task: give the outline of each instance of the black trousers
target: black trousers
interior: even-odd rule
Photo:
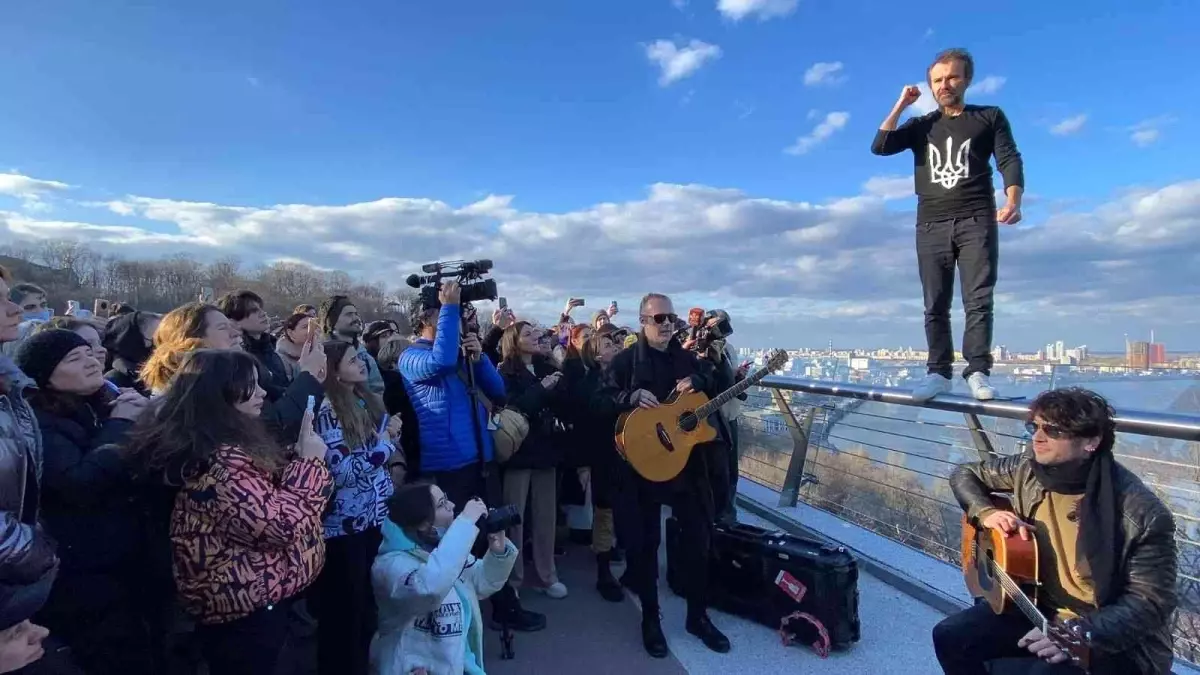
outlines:
[[[211,625],[197,624],[195,633],[208,666],[209,675],[260,675],[274,672],[288,634],[289,610],[292,602],[290,599],[270,607],[260,609],[245,617],[226,623]]]
[[[991,350],[994,322],[993,308],[998,262],[998,226],[994,214],[917,223],[916,242],[919,274],[924,294],[925,326],[928,349],[928,372],[951,378],[955,352],[951,333],[950,310],[952,305],[955,270],[957,266],[966,318],[962,347],[962,352],[968,364],[963,377],[979,371],[989,375],[992,364]]]
[[[96,675],[152,675],[161,672],[162,664],[155,659],[155,648],[148,619],[149,599],[144,588],[139,592],[136,578],[119,574],[90,573],[70,570],[61,570],[46,604],[34,620],[50,629],[52,634],[68,645],[74,661],[87,672]]]
[[[1001,659],[1022,659],[1023,670],[1004,672],[1022,672],[1028,675],[1082,675],[1083,671],[1070,664],[1049,664],[1032,656],[1028,650],[1018,647],[1017,642],[1033,628],[1027,619],[1019,613],[996,615],[987,604],[979,604],[943,620],[933,628],[933,641],[936,655],[945,675],[990,675],[985,663]],[[1126,658],[1118,655],[1105,658],[1101,663],[1094,658],[1091,669],[1092,675],[1133,675],[1136,671]]]
[[[738,418],[728,420],[730,443],[727,453],[727,465],[729,490],[726,500],[726,506],[722,511],[721,516],[736,521],[736,504],[737,488],[740,472],[740,447]]]
[[[367,675],[369,663],[369,646],[377,626],[377,612],[370,576],[371,569],[382,540],[379,528],[372,528],[362,532],[326,540],[326,556],[324,568],[313,585],[309,597],[309,606],[318,622],[317,633],[317,672],[321,675]]]
[[[623,482],[623,492],[615,507],[618,535],[625,546],[631,585],[641,600],[644,614],[656,614],[659,608],[658,589],[658,553],[662,538],[661,506],[669,505],[680,526],[680,553],[688,563],[679,566],[689,616],[705,611],[708,603],[709,568],[708,564],[715,514],[712,477],[708,470],[712,457],[710,446],[701,446],[696,449],[683,473],[670,483],[650,483],[627,468],[628,475]]]

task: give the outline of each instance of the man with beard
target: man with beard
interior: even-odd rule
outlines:
[[[897,126],[902,113],[922,96],[917,86],[906,86],[874,138],[871,151],[877,155],[894,155],[907,150],[914,154],[916,194],[918,198],[916,240],[919,274],[924,292],[925,326],[928,348],[928,375],[914,390],[913,397],[922,402],[951,390],[955,353],[949,320],[956,264],[962,279],[962,293],[966,316],[962,352],[968,364],[963,374],[975,399],[990,400],[997,394],[988,379],[992,365],[993,299],[997,279],[998,223],[1013,225],[1020,221],[1024,185],[1023,164],[1006,117],[999,107],[967,105],[963,98],[974,77],[973,59],[965,49],[949,49],[938,54],[927,72],[928,84],[937,101],[938,109]],[[990,162],[992,155],[1004,180],[1006,204],[997,211]]]
[[[1113,412],[1104,398],[1090,391],[1076,388],[1043,392],[1031,405],[1026,429],[1032,434],[1032,451],[959,466],[950,477],[951,489],[971,520],[981,526],[1024,538],[1035,537],[1038,550],[1038,601],[1045,616],[1077,624],[1089,650],[1091,675],[1157,675],[1169,673],[1173,662],[1171,620],[1176,604],[1177,567],[1174,519],[1169,509],[1138,477],[1114,460],[1115,425]],[[1015,609],[999,616],[985,602],[941,621],[932,632],[937,658],[947,675],[985,675],[988,661],[1024,657],[1030,661],[1027,673],[1081,673],[1065,652]],[[1011,493],[1013,511],[997,509],[992,500],[992,493]]]
[[[367,350],[366,346],[360,339],[363,333],[363,322],[355,305],[351,303],[348,297],[343,295],[335,295],[323,302],[318,315],[322,333],[330,339],[351,343],[355,348],[359,359],[365,363],[368,369],[367,387],[374,393],[382,395],[384,390],[383,380],[376,361]]]

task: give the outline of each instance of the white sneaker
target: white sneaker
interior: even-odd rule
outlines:
[[[968,377],[967,382],[972,394],[974,398],[981,401],[991,400],[996,397],[996,392],[990,383],[988,376],[981,372],[975,372]]]
[[[913,389],[912,394],[913,399],[918,402],[925,402],[941,394],[948,393],[952,390],[952,383],[950,379],[935,373],[930,373]]]
[[[561,582],[556,582],[553,584],[544,588],[540,587],[535,587],[535,589],[553,599],[562,599],[568,597],[568,588]]]

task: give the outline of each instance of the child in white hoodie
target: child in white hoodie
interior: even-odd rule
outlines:
[[[488,509],[478,498],[467,503],[458,517],[454,518],[454,505],[436,485],[418,482],[399,487],[388,502],[389,516],[383,526],[383,542],[371,572],[379,614],[378,629],[370,648],[371,672],[380,675],[485,675],[483,664],[483,621],[478,602],[504,587],[516,559],[516,547],[500,532],[488,535],[488,552],[479,560],[470,554],[479,533],[478,523]]]

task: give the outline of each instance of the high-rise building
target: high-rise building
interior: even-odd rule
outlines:
[[[1129,368],[1140,369],[1147,369],[1151,366],[1150,355],[1150,349],[1151,343],[1143,341],[1127,342],[1126,364]]]
[[[1149,366],[1164,365],[1167,363],[1167,357],[1165,344],[1151,342],[1148,346],[1148,360]]]

